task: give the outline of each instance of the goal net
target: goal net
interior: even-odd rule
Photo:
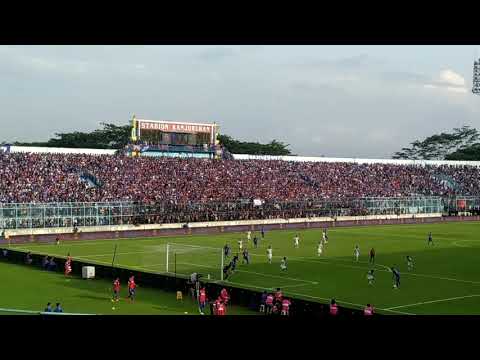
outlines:
[[[223,267],[224,265],[223,250],[224,249],[174,243],[170,243],[166,245],[166,273],[189,276],[193,273],[198,273],[204,280],[223,280]]]

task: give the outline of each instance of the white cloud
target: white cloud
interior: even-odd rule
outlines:
[[[459,74],[450,69],[446,69],[441,71],[439,76],[440,82],[451,85],[456,86],[465,86],[465,79]]]
[[[424,84],[423,87],[427,89],[435,89],[442,90],[453,93],[459,93],[464,94],[468,92],[466,86],[466,82],[464,77],[456,72],[450,69],[446,69],[441,71],[437,77],[428,83]]]

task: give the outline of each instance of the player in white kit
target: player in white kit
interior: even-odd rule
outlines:
[[[357,245],[356,244],[354,251],[354,256],[356,261],[358,262],[360,254],[359,246]]]
[[[247,242],[250,242],[251,238],[251,231],[248,231],[247,234]]]
[[[243,248],[243,240],[240,239],[238,242],[240,252]]]
[[[324,244],[328,243],[328,239],[327,237],[326,230],[323,230],[322,234],[323,242]]]
[[[267,249],[267,253],[268,263],[270,264],[272,263],[272,259],[273,255],[272,254],[272,249],[270,244],[269,247]]]
[[[318,256],[321,256],[323,252],[323,244],[321,241],[318,245],[317,252]]]
[[[409,271],[413,270],[414,266],[413,259],[411,256],[407,256],[406,259],[407,259],[407,263],[408,269]]]
[[[297,233],[294,238],[294,247],[297,248],[299,247],[299,237]]]
[[[367,277],[368,283],[369,285],[373,285],[375,280],[374,274],[374,270],[372,268],[369,272],[368,270]]]

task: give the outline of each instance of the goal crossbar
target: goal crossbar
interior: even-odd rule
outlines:
[[[171,253],[173,253],[175,257],[175,268],[176,266],[176,251],[173,250],[173,248],[189,249],[196,250],[206,250],[213,254],[218,253],[218,260],[217,265],[219,268],[219,277],[222,282],[224,278],[223,270],[224,266],[224,253],[223,248],[219,248],[204,246],[186,244],[174,243],[166,243],[166,273],[171,273],[170,260],[171,262]],[[216,268],[213,265],[212,268]],[[176,268],[174,272],[176,273]]]

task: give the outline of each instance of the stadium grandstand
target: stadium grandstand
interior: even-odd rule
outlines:
[[[229,161],[209,151],[209,146],[217,145],[214,125],[199,130],[208,132],[209,142],[207,150],[203,147],[178,150],[179,144],[167,144],[163,147],[151,145],[137,152],[131,151],[119,153],[112,150],[28,148],[5,145],[0,155],[0,201],[2,208],[0,219],[0,228],[50,227],[152,223],[162,224],[207,221],[285,218],[302,218],[320,216],[434,213],[459,209],[451,204],[462,204],[460,210],[478,211],[478,204],[474,197],[480,196],[479,167],[478,162],[315,158],[292,156],[279,157],[235,155]],[[59,204],[90,206],[84,204],[104,204],[106,214],[87,220],[82,217],[76,218],[71,212],[64,218],[60,215],[50,216],[39,208],[64,206]],[[159,130],[155,136],[160,139],[172,129],[173,123],[149,123],[157,129],[168,129],[162,135]],[[141,131],[135,132],[135,127],[142,128],[145,120],[136,120],[131,144],[139,142]],[[128,210],[127,214],[119,213],[119,204]],[[424,203],[422,199],[428,199],[428,205]]]
[[[317,261],[312,261],[310,251],[317,247],[317,232],[322,228],[323,239],[319,244],[326,244],[326,228],[339,226],[416,224],[441,222],[442,217],[451,221],[467,214],[478,221],[480,213],[480,162],[383,159],[369,159],[231,154],[219,144],[218,125],[142,120],[133,117],[131,142],[121,150],[55,148],[2,145],[0,149],[0,243],[7,245],[2,251],[2,259],[15,262],[43,264],[45,254],[53,255],[69,266],[70,240],[88,240],[90,245],[75,249],[74,272],[83,276],[83,269],[92,266],[101,274],[121,273],[125,280],[134,270],[145,284],[171,290],[192,291],[190,277],[206,270],[209,292],[218,293],[228,283],[237,303],[249,308],[253,297],[257,310],[260,294],[257,290],[281,286],[295,289],[287,292],[294,302],[293,314],[324,314],[330,309],[319,303],[336,294],[319,288]],[[299,272],[295,277],[283,277],[263,265],[257,243],[250,250],[258,267],[255,272],[249,271],[250,257],[243,252],[242,266],[232,283],[231,263],[225,264],[224,241],[236,243],[241,233],[259,232],[264,239],[265,230],[288,230],[272,232],[267,244],[274,243],[275,251],[290,255]],[[289,231],[302,230],[305,246],[303,257],[298,257],[298,233],[294,250],[285,248]],[[401,311],[395,301],[389,298],[385,287],[386,298],[376,298],[385,314],[415,314]],[[359,302],[370,300],[359,295],[356,301],[343,301],[344,314],[360,313]],[[359,238],[352,229],[344,233],[337,232],[335,237],[344,237],[342,244],[352,244]],[[344,275],[349,284],[368,265],[356,264],[355,273]],[[338,284],[337,277],[323,274],[323,281]],[[283,273],[287,268],[285,256],[281,264]],[[346,266],[341,258],[333,267]],[[116,258],[118,243],[124,250]],[[310,262],[309,269],[299,266],[303,262]],[[300,293],[294,291],[299,286],[306,288]],[[329,246],[334,252],[340,242]],[[78,305],[77,311],[84,313],[84,307]],[[204,234],[212,235],[206,244]],[[397,236],[393,227],[389,236]],[[377,271],[386,271],[383,263]],[[25,311],[6,309],[8,313]],[[318,246],[318,256],[324,251]],[[350,250],[342,248],[342,255]],[[60,245],[60,236],[66,245]]]

